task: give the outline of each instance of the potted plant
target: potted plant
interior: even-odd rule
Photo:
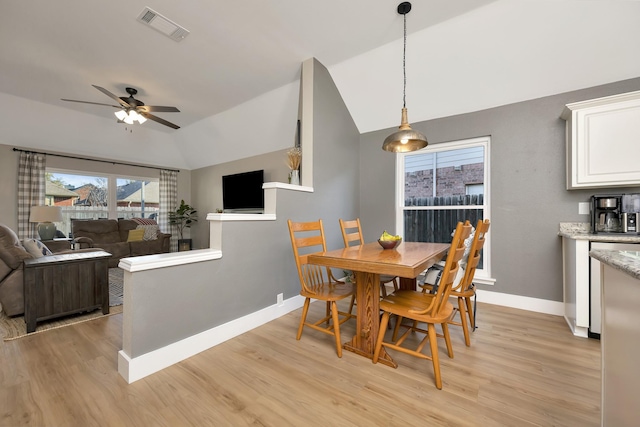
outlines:
[[[192,239],[184,239],[183,233],[185,228],[190,228],[193,223],[197,222],[197,211],[182,200],[180,206],[174,211],[169,213],[169,223],[177,227],[179,236],[178,245],[178,251],[191,250],[192,248]]]

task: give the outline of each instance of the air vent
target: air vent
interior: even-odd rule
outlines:
[[[178,42],[184,39],[189,33],[189,31],[151,9],[147,7],[140,13],[137,19],[140,22],[160,32],[175,41]]]

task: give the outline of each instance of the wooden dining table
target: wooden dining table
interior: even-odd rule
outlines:
[[[376,242],[341,249],[317,253],[309,255],[309,263],[352,271],[355,277],[357,308],[357,322],[356,333],[352,340],[343,345],[344,349],[368,358],[372,359],[379,327],[380,274],[398,276],[400,280],[400,289],[416,289],[416,277],[427,268],[440,260],[449,248],[450,244],[438,243],[404,242],[394,249],[384,249]],[[395,368],[397,364],[383,348],[379,357],[379,362]]]

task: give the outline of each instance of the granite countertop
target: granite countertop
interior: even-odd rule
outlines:
[[[590,223],[560,223],[558,235],[562,237],[565,237],[577,240],[586,240],[600,242],[629,243],[640,243],[640,234],[594,234],[590,232]]]
[[[630,251],[608,250],[593,250],[588,253],[591,257],[605,264],[621,271],[637,279],[640,279],[640,251]]]

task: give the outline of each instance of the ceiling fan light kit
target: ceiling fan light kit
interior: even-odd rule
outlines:
[[[428,144],[426,137],[419,132],[412,129],[408,122],[406,103],[406,43],[407,39],[406,20],[406,16],[411,9],[411,2],[403,2],[398,5],[397,10],[398,14],[403,15],[404,23],[404,40],[403,63],[404,86],[403,87],[403,104],[401,122],[399,130],[393,133],[386,138],[381,149],[391,152],[407,152],[419,150],[427,146]]]
[[[152,112],[181,112],[178,108],[170,106],[149,106],[134,97],[138,92],[135,88],[127,87],[126,92],[130,95],[127,97],[118,97],[109,91],[93,84],[92,86],[119,103],[115,105],[67,99],[61,99],[65,101],[107,106],[121,109],[114,113],[119,122],[123,122],[130,125],[136,122],[141,124],[149,120],[151,120],[174,129],[179,129],[180,126],[149,113]]]

